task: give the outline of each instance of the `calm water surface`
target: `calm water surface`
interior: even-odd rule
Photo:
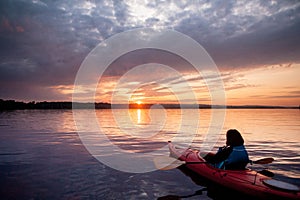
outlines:
[[[26,110],[22,111],[0,112],[0,199],[156,199],[169,195],[186,196],[206,187],[206,182],[196,183],[179,169],[164,171],[154,171],[146,173],[126,173],[111,168],[101,163],[88,152],[79,138],[71,110]],[[242,132],[250,156],[253,160],[265,157],[275,157],[275,162],[267,166],[248,166],[257,169],[262,169],[266,167],[275,174],[275,178],[300,185],[300,111],[296,109],[272,109],[268,110],[258,109],[226,110],[226,116],[220,136],[216,138],[214,151],[220,146],[224,145],[226,129],[235,128]],[[112,142],[100,144],[106,146],[113,144],[128,152],[137,153],[142,157],[144,152],[151,152],[165,145],[166,141],[170,140],[180,133],[180,120],[183,113],[179,110],[156,110],[151,111],[145,110],[117,110],[117,123],[110,110],[97,110],[96,114],[103,131]],[[196,148],[201,148],[203,138],[211,125],[211,110],[199,110],[200,122],[196,137],[192,146]],[[214,197],[205,191],[201,194],[187,199],[210,199]],[[91,115],[92,110],[80,110],[79,114],[84,118]],[[160,150],[155,156],[168,155],[167,150]],[[194,128],[187,123],[183,129],[187,131]],[[130,122],[125,118],[121,117],[129,114]],[[187,121],[193,121],[195,117],[191,116]],[[181,145],[185,145],[184,137]],[[119,128],[121,122],[122,130]],[[113,152],[111,156],[117,152]]]

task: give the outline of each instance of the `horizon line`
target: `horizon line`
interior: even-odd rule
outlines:
[[[105,102],[83,102],[61,101],[40,101],[36,102],[34,101],[30,101],[27,103],[22,101],[10,100],[6,100],[0,99],[0,109],[3,107],[12,107],[10,108],[18,107],[22,107],[30,109],[30,108],[35,109],[40,109],[44,108],[49,109],[49,105],[52,109],[59,108],[74,108],[73,106],[75,103],[75,110],[76,108],[76,104],[79,104],[77,108],[93,108],[91,107],[98,108],[107,108],[111,109],[116,108],[144,109],[153,108],[153,104],[154,105],[160,105],[164,108],[169,109],[191,108],[198,109],[206,109],[204,108],[211,109],[235,109],[239,108],[268,109],[276,108],[285,109],[300,109],[300,105],[298,106],[268,105],[250,105],[252,104],[244,105],[227,105],[199,104],[201,103],[195,104],[187,104],[165,103],[145,103],[141,104],[133,103],[117,103],[113,104]],[[155,109],[160,109],[159,108],[154,108]]]

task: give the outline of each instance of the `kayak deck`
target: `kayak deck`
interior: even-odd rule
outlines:
[[[271,178],[260,174],[256,171],[248,169],[242,170],[225,170],[216,168],[206,162],[204,158],[199,155],[199,151],[191,149],[183,149],[175,147],[172,142],[168,142],[170,152],[170,156],[182,161],[186,161],[186,167],[191,170],[213,182],[224,187],[238,191],[250,196],[258,197],[264,199],[300,199],[300,195],[299,191],[292,191],[275,188],[264,183],[267,182],[271,182],[268,180],[275,180]],[[198,163],[192,163],[194,162],[200,162]]]

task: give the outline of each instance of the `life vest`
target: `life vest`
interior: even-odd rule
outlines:
[[[242,146],[234,146],[232,151],[231,153],[225,161],[224,160],[225,169],[241,169],[245,168],[248,163],[249,163],[249,159],[248,154],[244,146],[245,145],[240,145]]]
[[[215,167],[221,169],[244,169],[249,162],[249,159],[248,154],[243,144],[240,146],[236,146],[232,148],[232,152],[230,154],[227,159],[221,162],[214,164]],[[222,151],[222,148],[219,148],[219,151]]]

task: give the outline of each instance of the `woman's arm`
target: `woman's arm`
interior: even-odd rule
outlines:
[[[218,154],[216,154],[212,157],[210,158],[208,162],[212,163],[213,164],[221,162],[227,159],[233,150],[233,148],[229,146],[225,147],[221,150],[216,153]]]

